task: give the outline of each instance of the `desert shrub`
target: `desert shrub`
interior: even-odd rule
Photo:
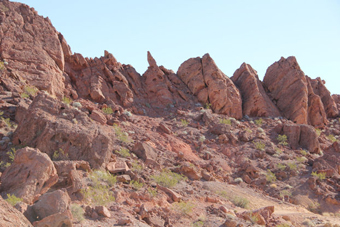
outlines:
[[[147,190],[151,197],[156,197],[158,193],[157,189],[155,188],[151,188],[150,186]]]
[[[303,163],[309,160],[305,157],[296,157],[296,159],[299,163]]]
[[[262,126],[263,122],[262,118],[258,118],[260,119],[255,120],[255,124],[260,127]]]
[[[290,227],[292,225],[286,224],[280,224],[276,225],[276,227]]]
[[[287,136],[285,135],[278,135],[277,139],[279,142],[279,144],[284,146],[288,145],[287,140]]]
[[[52,160],[56,161],[57,160],[68,160],[69,158],[68,153],[66,153],[63,149],[59,148],[59,150],[55,151],[54,152],[52,156]]]
[[[185,127],[189,125],[189,122],[185,119],[181,119],[181,123],[183,127]]]
[[[257,142],[253,142],[255,146],[256,149],[260,151],[264,151],[265,147],[265,144],[263,142],[259,141]]]
[[[205,105],[205,109],[211,109],[211,103],[206,103]]]
[[[286,165],[284,164],[278,163],[276,167],[280,170],[282,171],[286,169]]]
[[[322,131],[321,129],[315,129],[317,135],[320,136]]]
[[[202,134],[199,138],[200,143],[201,142],[204,142],[206,139],[207,138],[203,135]]]
[[[191,210],[195,207],[194,206],[192,203],[188,202],[181,201],[173,204],[173,209],[178,212],[182,214],[183,216],[188,215],[193,211]]]
[[[241,197],[236,196],[236,197],[231,198],[231,202],[236,206],[243,208],[248,208],[249,202],[249,200],[247,198]]]
[[[219,121],[221,124],[230,125],[231,125],[231,120],[230,119],[222,118],[224,119],[220,119]]]
[[[12,127],[16,125],[11,123],[13,122],[10,121],[10,118],[8,118],[0,117],[1,121],[2,121],[6,124],[8,128],[12,128]]]
[[[296,171],[297,169],[297,164],[294,162],[290,162],[286,165],[291,169],[289,170]]]
[[[216,193],[221,196],[225,198],[229,199],[228,193],[225,191],[217,191]]]
[[[71,205],[70,209],[73,217],[77,222],[81,222],[85,219],[84,216],[84,211],[82,207],[78,204],[71,204]]]
[[[334,143],[334,142],[338,141],[337,140],[333,134],[330,134],[327,136],[328,140],[329,140]]]
[[[280,155],[281,154],[284,152],[279,148],[277,146],[275,149],[276,154]]]
[[[14,206],[18,203],[23,201],[23,199],[21,198],[16,197],[15,195],[7,194],[7,198],[6,201],[13,206]]]
[[[305,150],[300,150],[300,154],[304,156],[305,156],[309,153]]]
[[[157,175],[152,175],[151,177],[155,182],[164,187],[174,187],[178,183],[181,181],[187,179],[184,176],[170,171],[171,170],[165,170],[163,171]]]
[[[21,95],[22,98],[29,98],[31,96],[35,96],[37,94],[38,90],[36,87],[27,85],[24,87],[24,91]]]
[[[126,144],[128,144],[132,142],[132,140],[125,131],[124,133],[121,128],[116,124],[114,124],[113,127],[118,140]]]
[[[11,150],[6,153],[9,157],[10,161],[13,162],[15,158],[16,152],[17,152],[15,148],[13,147],[12,146]]]
[[[258,216],[256,214],[250,213],[249,217],[252,224],[257,224],[257,223],[259,220]]]
[[[130,183],[131,186],[136,190],[142,189],[141,188],[145,185],[143,183],[138,181],[132,180]]]
[[[268,169],[266,174],[266,178],[267,182],[273,183],[272,182],[276,181],[276,177],[274,173],[270,172],[272,171]]]
[[[195,222],[191,225],[194,227],[203,227],[204,225],[204,221],[203,221],[200,220]]]
[[[130,153],[128,149],[123,147],[119,150],[117,150],[114,152],[125,158],[130,157]]]
[[[136,161],[133,161],[131,164],[131,168],[134,172],[141,173],[143,170],[143,166]]]
[[[103,107],[102,109],[103,113],[109,115],[113,113],[113,111],[111,107]]]
[[[317,202],[311,202],[310,204],[309,202],[307,209],[312,212],[315,213],[319,213],[321,212],[320,208],[320,204]]]
[[[71,104],[73,100],[70,98],[65,96],[62,98],[62,102],[64,102],[64,103],[69,105],[70,104]]]
[[[81,192],[83,195],[86,202],[90,204],[97,205],[106,205],[107,203],[115,201],[115,199],[111,190],[110,192],[110,187],[114,185],[116,182],[116,177],[113,176],[108,172],[97,170],[94,171],[89,174],[89,178],[92,182],[89,187],[85,188],[87,189],[82,189]]]
[[[280,198],[284,199],[285,196],[291,197],[290,196],[293,194],[289,191],[287,190],[284,190],[280,191]]]
[[[322,180],[326,179],[326,173],[324,172],[316,173],[318,172],[312,172],[312,174],[310,175],[315,176],[320,180]]]
[[[5,65],[3,61],[0,61],[0,71],[4,71],[5,69]]]

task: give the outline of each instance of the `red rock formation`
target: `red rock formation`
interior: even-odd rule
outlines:
[[[25,218],[25,216],[12,206],[6,202],[3,198],[0,197],[0,226],[3,227],[14,227],[12,226],[21,227],[33,227],[29,221]]]
[[[233,76],[231,79],[240,90],[242,97],[242,108],[243,114],[253,117],[258,117],[281,116],[276,106],[272,102],[266,93],[261,82],[258,78],[257,72],[252,68],[249,64],[243,63],[240,68],[236,70]]]
[[[263,81],[264,85],[268,92],[269,97],[271,98],[278,108],[283,115],[285,117],[297,123],[302,124],[307,124],[308,116],[307,118],[308,106],[308,92],[307,83],[305,75],[296,61],[295,57],[289,57],[286,59],[282,57],[279,61],[274,63],[268,68]]]
[[[217,113],[225,114],[231,117],[238,119],[242,119],[242,102],[240,93],[233,83],[223,72],[219,70],[215,63],[208,53],[201,58],[192,58],[183,63],[179,68],[177,74],[183,80],[194,95],[196,95],[199,101],[205,104],[210,103],[213,110]]]

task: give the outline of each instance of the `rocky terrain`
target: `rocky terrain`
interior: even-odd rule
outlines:
[[[49,19],[39,16],[35,10],[24,4],[0,0],[0,149],[0,226],[8,227],[17,226],[141,226],[205,227],[224,226],[340,226],[340,96],[330,94],[321,78],[314,79],[304,74],[295,57],[283,58],[269,66],[263,80],[259,80],[256,70],[244,62],[230,78],[222,72],[209,54],[184,61],[176,72],[159,65],[148,51],[147,55],[148,68],[141,76],[132,66],[120,63],[107,50],[101,58],[87,58],[72,52],[63,36],[53,26]]]

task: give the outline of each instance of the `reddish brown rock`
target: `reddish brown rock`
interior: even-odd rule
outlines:
[[[107,120],[104,114],[97,110],[93,110],[90,116],[91,118],[92,119],[104,125],[105,123],[106,125]]]
[[[319,77],[315,79],[310,79],[310,82],[313,89],[313,92],[320,97],[324,106],[324,108],[328,118],[334,118],[338,116],[339,115],[339,111],[337,107],[336,103],[328,90],[325,85],[325,81],[321,80],[321,78]]]
[[[198,58],[192,58],[183,63],[179,68],[177,74],[187,85],[193,94],[197,96],[199,101],[204,104],[210,103],[212,108],[217,113],[224,114],[237,119],[242,119],[242,102],[240,93],[233,83],[217,66],[209,54],[205,54],[202,59]]]
[[[65,85],[63,73],[64,67],[64,55],[60,41],[58,37],[59,34],[52,25],[49,19],[38,15],[36,11],[28,6],[20,3],[16,3],[7,1],[2,1],[2,9],[6,10],[1,12],[0,19],[1,23],[0,28],[0,36],[4,37],[0,45],[2,59],[6,60],[8,64],[6,68],[16,74],[21,80],[26,80],[29,84],[33,85],[42,90],[48,91],[49,93],[58,97],[62,97]]]
[[[269,223],[269,220],[274,212],[274,206],[267,206],[269,207],[264,207],[256,210],[250,211],[246,211],[238,215],[246,220],[252,220],[252,217],[256,217],[256,223],[261,225],[265,225]]]
[[[21,227],[32,227],[31,223],[27,220],[25,216],[12,206],[3,199],[0,196],[0,226],[3,227],[14,227],[12,226]]]
[[[253,117],[260,117],[277,116],[281,116],[276,106],[272,102],[269,98],[265,91],[261,82],[258,77],[257,73],[249,64],[243,63],[240,68],[236,70],[233,76],[231,79],[240,90],[242,97],[242,107],[243,115],[247,115]]]
[[[80,111],[61,102],[46,94],[40,93],[34,100],[28,110],[26,119],[20,122],[14,134],[13,138],[14,144],[23,144],[35,147],[52,157],[55,151],[62,150],[66,157],[72,160],[84,160],[89,162],[91,167],[98,168],[105,165],[109,162],[114,143],[113,139],[115,135],[112,128],[108,126],[99,124],[89,118],[86,113]],[[74,118],[77,122],[73,121]]]
[[[73,226],[72,221],[72,213],[68,210],[65,211],[61,213],[57,213],[49,216],[39,221],[34,222],[34,227],[53,227],[57,226],[64,227],[71,227]]]
[[[302,124],[307,124],[308,116],[307,117],[308,107],[308,94],[307,83],[305,75],[296,61],[295,57],[289,57],[286,59],[282,57],[279,61],[274,63],[268,68],[263,81],[264,85],[268,92],[269,97],[271,98],[276,105],[283,116],[297,123]]]
[[[7,168],[1,177],[1,192],[5,194],[11,194],[23,199],[23,201],[29,204],[33,202],[42,194],[49,190],[49,188],[57,182],[58,178],[57,172],[53,164],[48,155],[41,152],[37,149],[27,147],[17,151],[13,164]]]

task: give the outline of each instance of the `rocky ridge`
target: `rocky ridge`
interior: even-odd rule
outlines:
[[[35,10],[26,5],[5,0],[0,2],[0,118],[0,194],[17,209],[13,209],[2,197],[0,225],[35,226],[91,226],[98,223],[102,226],[122,225],[141,226],[249,226],[256,224],[270,226],[285,224],[296,226],[308,221],[320,226],[340,224],[336,219],[340,209],[339,189],[340,185],[339,146],[340,127],[339,116],[340,99],[338,95],[331,95],[320,78],[312,79],[304,74],[294,57],[282,58],[269,67],[262,83],[253,67],[244,62],[230,79],[218,67],[209,54],[183,62],[176,73],[157,64],[151,53],[147,52],[148,68],[141,76],[132,66],[119,63],[110,52],[105,51],[103,57],[91,59],[72,52],[65,39],[52,25],[49,19],[39,16]],[[7,212],[12,216],[4,217]]]

